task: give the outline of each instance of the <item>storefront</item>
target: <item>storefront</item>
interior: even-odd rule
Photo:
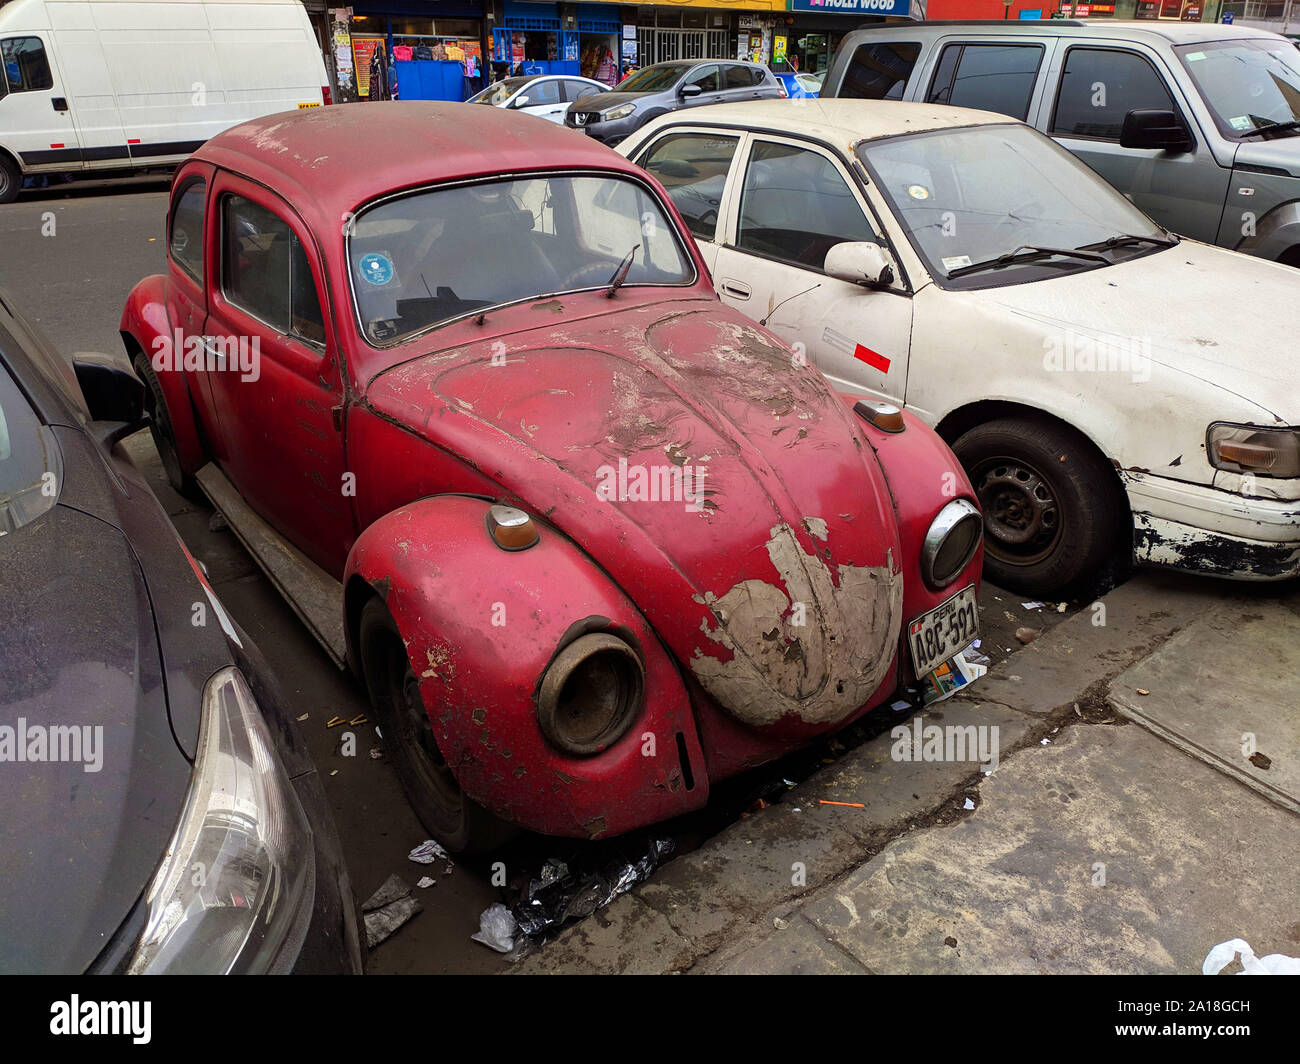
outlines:
[[[843,37],[854,29],[876,22],[883,22],[888,16],[908,16],[910,0],[790,0],[790,9],[780,21],[775,32],[774,52],[784,55],[784,62],[774,61],[774,70],[789,70],[811,74],[824,73],[828,68],[833,54]]]
[[[334,9],[333,47],[341,99],[382,100],[390,98],[462,101],[485,85],[484,12],[482,0],[374,0],[373,5],[362,2],[349,9]],[[345,65],[352,94],[344,91]],[[339,13],[349,11],[346,22],[340,22]]]

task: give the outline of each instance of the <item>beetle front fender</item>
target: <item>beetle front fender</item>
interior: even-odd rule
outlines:
[[[207,460],[196,420],[187,378],[183,368],[169,359],[165,366],[153,357],[160,349],[169,350],[174,341],[174,335],[166,304],[166,277],[153,275],[139,282],[131,291],[125,304],[119,328],[128,356],[133,359],[139,353],[151,361],[162,392],[182,470],[187,474],[194,474]]]
[[[490,538],[485,520],[490,503],[479,498],[448,495],[425,498],[389,513],[368,527],[351,550],[345,576],[350,656],[356,662],[356,620],[367,596],[357,594],[360,580],[383,599],[405,643],[440,750],[467,795],[502,818],[543,834],[591,838],[618,834],[698,808],[707,800],[708,782],[688,695],[675,663],[631,601],[577,546],[538,520],[539,542],[523,551],[504,551]],[[639,652],[645,668],[644,705],[625,733],[602,752],[583,758],[559,751],[546,740],[537,719],[535,692],[551,660],[567,644],[588,631],[609,631],[624,637]]]

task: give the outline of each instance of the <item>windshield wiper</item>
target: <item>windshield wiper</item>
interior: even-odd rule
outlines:
[[[1259,135],[1266,133],[1300,129],[1300,120],[1289,120],[1281,122],[1275,122],[1246,131],[1239,134],[1242,139]]]
[[[1110,248],[1148,243],[1154,245],[1164,247],[1174,247],[1178,242],[1176,238],[1169,236],[1160,236],[1125,234],[1119,234],[1091,244],[1083,245],[1078,250],[1091,250],[1097,248]]]
[[[641,246],[638,242],[627,254],[623,259],[608,283],[608,288],[605,294],[607,298],[613,298],[617,290],[625,282],[633,264],[634,256]]]
[[[963,266],[949,272],[946,278],[951,279],[975,272],[999,268],[1018,263],[1056,256],[1070,257],[1110,264],[1110,260],[1098,253],[1082,249],[1057,248],[1029,245],[1022,245],[996,257]]]

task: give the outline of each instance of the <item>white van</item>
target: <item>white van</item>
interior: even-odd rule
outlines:
[[[0,8],[0,204],[17,196],[24,176],[45,173],[125,172],[176,165],[208,138],[242,121],[272,113],[329,103],[328,81],[322,57],[307,14],[299,0],[14,0]]]

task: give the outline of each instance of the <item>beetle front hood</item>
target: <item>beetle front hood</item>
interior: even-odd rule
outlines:
[[[1140,382],[1155,365],[1191,376],[1257,405],[1262,422],[1269,414],[1288,424],[1300,423],[1300,390],[1296,382],[1294,303],[1299,273],[1293,268],[1184,239],[1178,246],[1117,263],[1109,267],[1083,271],[1048,280],[963,293],[963,297],[995,308],[1043,334],[1043,358],[1056,357],[1061,364],[1042,363],[1047,369],[1070,369],[1079,358],[1119,360],[1119,368]],[[1122,362],[1137,359],[1131,368]]]
[[[898,645],[902,597],[901,550],[889,490],[855,417],[814,368],[797,364],[792,351],[733,311],[700,297],[650,305],[609,304],[594,293],[518,309],[532,327],[400,364],[373,380],[365,398],[379,414],[397,418],[495,480],[511,496],[575,541],[614,578],[707,691],[740,720],[756,726],[796,719],[806,725],[831,725],[861,707],[887,678]]]

